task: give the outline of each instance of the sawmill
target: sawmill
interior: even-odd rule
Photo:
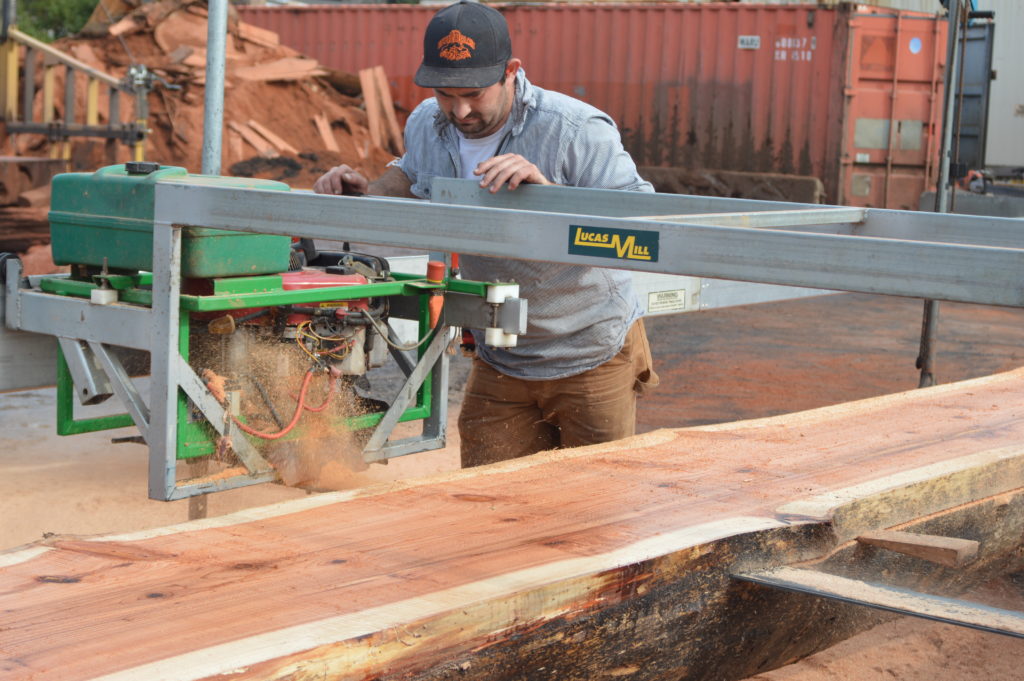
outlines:
[[[872,3],[678,4],[679,15],[782,20],[776,34],[741,22],[727,42],[739,57],[767,56],[778,70],[813,61],[821,30],[867,60],[882,25],[910,56],[887,55],[930,85],[926,119],[893,74],[884,134],[859,118],[841,126],[857,158],[828,175],[809,159],[799,172],[721,167],[701,175],[707,191],[666,191],[662,182],[697,183],[695,169],[660,166],[623,132],[624,145],[655,192],[568,184],[529,174],[497,192],[464,174],[413,173],[415,115],[396,65],[359,72],[360,95],[316,94],[324,109],[303,113],[310,142],[292,142],[242,105],[239,93],[291,92],[297,104],[328,87],[353,87],[336,66],[301,64],[270,35],[275,8],[229,8],[228,0],[101,3],[103,40],[132,50],[158,34],[178,66],[154,61],[118,80],[19,31],[5,15],[0,107],[13,158],[38,143],[51,150],[45,162],[12,161],[19,195],[45,193],[46,272],[21,248],[0,254],[0,417],[8,433],[39,432],[35,468],[57,467],[38,448],[104,471],[84,441],[135,460],[136,486],[120,491],[125,473],[102,472],[95,484],[120,520],[93,531],[24,519],[29,538],[0,547],[0,673],[13,680],[579,679],[782,680],[769,674],[895,622],[923,620],[1015,652],[1024,634],[1024,375],[1018,343],[1024,305],[1024,227],[1010,170],[977,170],[952,161],[963,117],[964,44],[999,18],[969,0],[950,0],[931,14]],[[562,285],[556,276],[534,287],[515,276],[473,277],[478,262],[522,262],[529,272],[592,272],[629,278],[663,384],[639,400],[636,435],[578,446],[568,445],[483,465],[459,465],[457,421],[469,362],[522,351],[551,323],[542,293]],[[203,95],[201,162],[172,158],[174,132],[189,133],[167,102],[192,88]],[[416,65],[425,25],[461,4],[335,8],[351,21],[414,21]],[[878,358],[897,354],[887,325],[898,325],[915,357],[893,359],[912,382],[846,393],[843,385],[898,371]],[[781,395],[800,391],[787,366],[797,366],[830,399],[789,404]],[[484,98],[442,85],[432,95],[458,126],[460,98]],[[160,22],[207,31],[185,53]],[[526,26],[547,8],[495,5],[514,27],[518,11]],[[1,442],[16,486],[20,445],[14,434]],[[346,484],[333,486],[307,469],[312,464],[345,471]],[[676,12],[664,3],[646,8],[590,6],[585,12]],[[686,421],[680,393],[716,414]],[[771,405],[757,412],[737,408],[743,388]],[[94,155],[76,166],[75,140],[95,139]],[[290,8],[282,22],[307,12],[326,23],[328,8]],[[478,50],[460,33],[441,41],[445,49]],[[708,378],[676,356],[708,356]],[[59,118],[53,78],[63,68],[65,101]],[[294,158],[303,175],[282,176],[280,158]],[[379,191],[397,174],[412,178],[401,191]],[[134,96],[133,115],[117,111],[118,93]],[[938,380],[952,363],[967,369],[953,381]],[[70,120],[79,98],[90,107],[81,123]],[[53,474],[54,498],[75,494]],[[996,603],[992,584],[1020,592]],[[79,499],[73,515],[86,518],[96,509]],[[26,503],[31,491],[13,489],[12,504]],[[568,318],[592,301],[559,307]],[[336,177],[338,191],[323,191],[322,177]],[[768,326],[793,332],[784,346]],[[956,345],[967,327],[979,340]]]

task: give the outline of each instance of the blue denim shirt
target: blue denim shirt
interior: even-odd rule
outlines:
[[[487,281],[515,281],[520,284],[520,295],[529,301],[527,333],[519,337],[517,347],[500,349],[483,346],[482,332],[475,332],[479,357],[506,375],[532,380],[553,379],[576,375],[605,363],[619,352],[631,324],[643,314],[632,288],[631,276],[625,271],[502,258],[463,255],[460,260],[463,273],[469,279]],[[622,146],[619,133],[611,118],[596,108],[568,96],[531,85],[522,69],[518,71],[509,132],[499,145],[497,154],[516,153],[533,162],[550,181],[560,185],[653,192],[653,186],[638,175],[634,162]],[[414,196],[429,199],[432,177],[462,177],[459,149],[456,132],[433,98],[423,101],[409,117],[405,130],[406,154],[395,163],[408,176]]]

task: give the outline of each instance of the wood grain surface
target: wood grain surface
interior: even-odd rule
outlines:
[[[724,560],[748,567],[824,556],[866,531],[895,527],[954,508],[985,504],[1024,485],[1024,369],[965,382],[754,421],[647,433],[627,441],[541,455],[415,482],[329,495],[136,535],[82,539],[59,537],[0,558],[0,673],[8,679],[243,679],[386,678],[419,674],[424,678],[466,678],[475,655],[547,626],[556,619],[569,628],[600,611],[632,614],[634,635],[655,615],[615,609],[626,603],[702,573],[726,580]],[[623,650],[616,656],[604,649],[591,653],[606,675],[654,679]],[[564,641],[565,628],[545,639],[549,657]],[[629,641],[630,628],[618,623],[614,640]],[[522,670],[506,669],[503,678],[528,678]],[[576,632],[578,647],[592,634]],[[677,608],[672,617],[696,617]]]

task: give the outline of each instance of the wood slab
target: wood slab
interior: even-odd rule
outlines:
[[[610,444],[553,452],[418,481],[332,494],[153,531],[88,539],[57,537],[0,557],[0,669],[5,679],[64,680],[204,679],[511,679],[536,678],[737,679],[814,651],[829,628],[850,634],[846,619],[807,596],[775,597],[729,579],[730,569],[758,569],[799,562],[842,563],[869,551],[900,558],[884,568],[898,577],[967,586],[963,566],[946,578],[945,568],[854,542],[856,537],[880,528],[958,537],[965,526],[988,531],[975,566],[996,568],[1019,547],[1024,518],[1024,369],[985,378],[755,421],[654,432]]]

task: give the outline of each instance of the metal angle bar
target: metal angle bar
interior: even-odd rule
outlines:
[[[120,360],[101,343],[89,342],[89,348],[99,360],[110,382],[115,393],[125,406],[132,418],[142,437],[148,442],[150,423],[150,413],[148,408],[124,368]]]
[[[968,601],[931,595],[900,588],[837,576],[813,570],[787,567],[781,567],[763,571],[733,574],[733,578],[787,591],[807,594],[858,605],[1020,638],[1024,638],[1024,613],[990,607]]]
[[[1024,250],[841,235],[663,223],[650,221],[435,204],[392,199],[333,196],[199,186],[162,182],[157,184],[156,213],[179,224],[261,233],[288,234],[334,240],[343,234],[352,241],[503,257],[529,258],[542,253],[544,261],[805,287],[1024,307]],[[644,233],[660,241],[658,261],[611,258],[567,252],[574,227],[579,226]]]
[[[276,481],[277,477],[276,471],[245,476],[241,475],[197,482],[181,481],[170,493],[166,500],[170,501],[188,498],[203,494],[219,492],[260,483]]]
[[[206,386],[182,357],[176,353],[177,359],[177,370],[180,387],[197,407],[210,424],[219,434],[230,438],[232,449],[250,474],[267,473],[273,469],[249,441],[244,434],[233,422],[224,408],[210,393]]]
[[[58,342],[73,383],[75,392],[80,403],[84,405],[100,404],[113,394],[113,389],[106,373],[97,363],[97,358],[95,353],[88,351],[80,340],[72,338],[58,337]]]
[[[377,461],[387,459],[395,458],[420,452],[443,448],[446,443],[445,436],[431,437],[424,435],[413,437],[389,443],[379,451]]]
[[[862,208],[821,208],[823,209],[779,210],[754,212],[694,214],[652,216],[635,216],[640,219],[662,222],[759,228],[779,228],[854,223],[862,223],[866,210]]]
[[[177,402],[179,386],[179,345],[181,230],[165,222],[155,221],[153,225],[153,239],[152,324],[151,369],[152,382],[151,399],[151,436],[147,442],[150,450],[148,474],[148,490],[150,498],[161,500],[172,500],[176,491]]]
[[[435,335],[414,370],[408,377],[364,448],[364,458],[368,463],[389,457],[381,455],[387,439],[405,411],[415,400],[416,392],[448,344],[449,327],[441,326],[435,330]],[[434,400],[447,400],[447,393],[443,395],[435,395]]]
[[[152,313],[150,309],[121,304],[97,305],[85,299],[72,298],[21,288],[8,287],[8,308],[7,321],[8,327],[25,331],[105,343],[146,351],[150,350]],[[13,309],[17,315],[10,314]]]

